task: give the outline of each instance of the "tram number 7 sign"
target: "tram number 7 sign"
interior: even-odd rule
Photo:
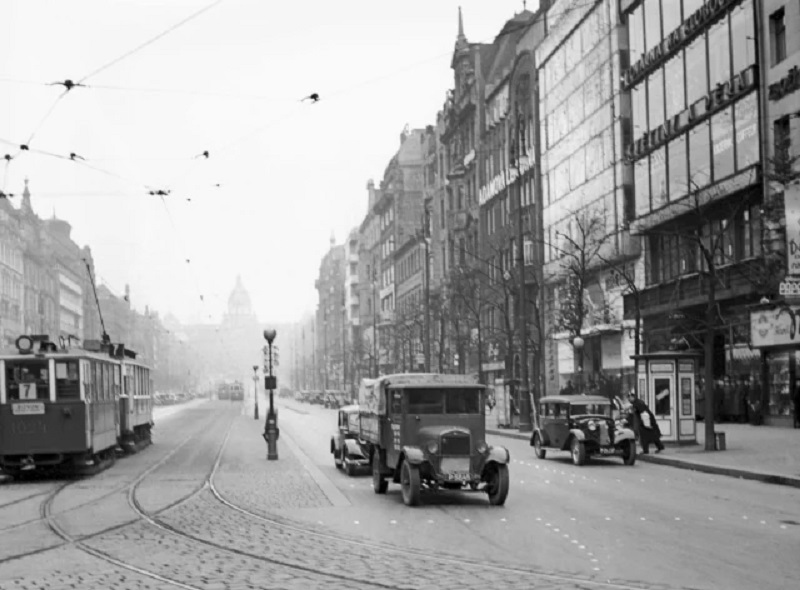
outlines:
[[[37,400],[37,388],[36,383],[19,383],[19,400]]]

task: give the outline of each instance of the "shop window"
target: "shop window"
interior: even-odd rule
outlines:
[[[634,166],[634,177],[636,197],[636,213],[638,217],[649,213],[651,209],[650,194],[649,169],[649,157],[644,157],[637,161]]]
[[[633,135],[636,139],[648,132],[647,105],[647,84],[641,83],[631,90],[632,112],[632,123],[634,131]]]
[[[790,139],[790,121],[788,116],[775,120],[773,124],[774,148],[774,156],[776,163],[784,163],[789,161]]]
[[[782,8],[771,14],[769,18],[770,36],[771,62],[771,66],[775,66],[786,59],[786,39],[785,16],[785,10]]]

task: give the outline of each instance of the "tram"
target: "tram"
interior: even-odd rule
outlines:
[[[239,381],[232,382],[223,382],[217,385],[217,396],[219,400],[240,401],[244,399],[244,389],[243,384]]]
[[[16,341],[18,355],[0,355],[0,469],[11,477],[36,468],[56,467],[79,470],[113,461],[118,449],[133,452],[151,442],[153,391],[149,368],[136,360],[136,354],[120,344],[96,341],[85,341],[83,347],[75,347],[62,341],[58,346],[45,336],[20,336]]]

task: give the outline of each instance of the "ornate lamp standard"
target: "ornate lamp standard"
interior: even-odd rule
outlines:
[[[272,350],[273,342],[276,336],[276,330],[272,329],[268,329],[263,332],[265,340],[266,338],[268,349],[268,375],[265,375],[265,387],[269,392],[269,407],[265,426],[265,430],[263,435],[268,445],[268,460],[278,460],[277,445],[277,441],[279,434],[279,430],[277,426],[277,418],[274,407],[274,400],[273,396],[276,385],[276,380],[273,374],[273,352]]]
[[[254,382],[254,419],[257,420],[259,419],[258,390],[257,392],[258,374],[257,376],[258,369],[258,365],[253,365],[254,374],[253,378]]]

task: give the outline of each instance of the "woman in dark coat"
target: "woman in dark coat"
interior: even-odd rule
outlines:
[[[656,446],[656,453],[660,453],[665,448],[661,440],[661,433],[654,416],[644,401],[636,397],[632,397],[631,403],[637,432],[643,449],[643,454],[649,454],[650,443]]]

